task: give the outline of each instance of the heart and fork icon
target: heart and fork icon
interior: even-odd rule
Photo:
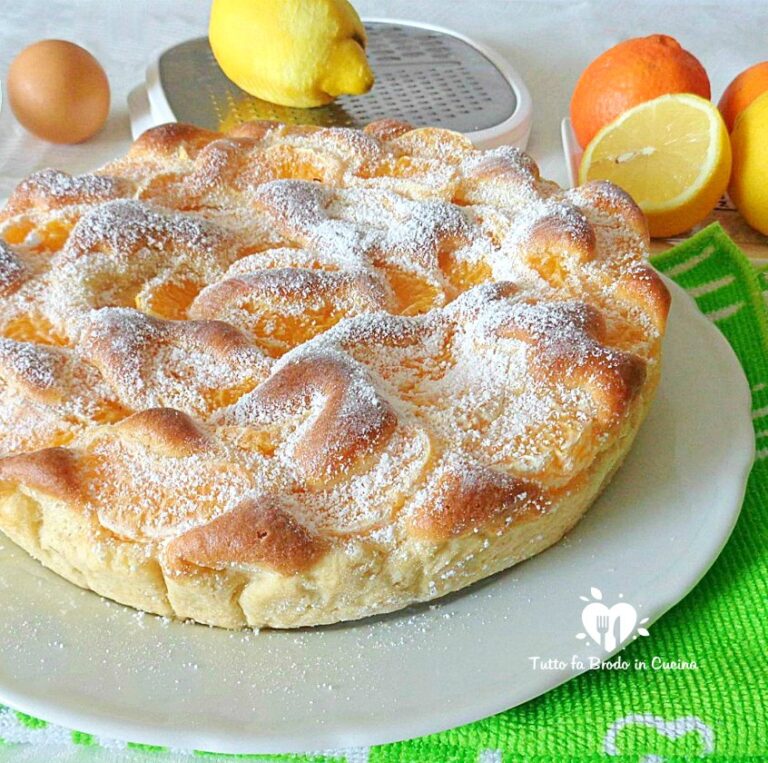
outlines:
[[[638,626],[638,612],[632,605],[625,601],[618,602],[609,607],[603,600],[602,592],[596,588],[591,588],[592,600],[585,597],[581,597],[587,604],[582,611],[582,622],[586,633],[578,634],[579,639],[588,636],[606,652],[612,652],[627,641],[636,632],[640,635],[647,635],[647,629]],[[647,621],[647,617],[640,621],[640,626]]]
[[[633,634],[637,621],[637,613],[633,606],[625,602],[620,602],[610,607],[601,602],[593,602],[584,608],[582,615],[582,622],[587,633],[601,648],[608,652],[612,651],[622,644]]]

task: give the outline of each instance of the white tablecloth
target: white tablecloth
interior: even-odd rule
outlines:
[[[670,33],[699,57],[710,74],[715,99],[735,74],[753,63],[767,59],[768,1],[683,2],[654,0],[605,2],[483,0],[355,0],[361,15],[423,20],[453,28],[491,46],[509,58],[527,82],[534,100],[534,125],[528,151],[538,160],[545,175],[565,184],[566,174],[560,147],[559,124],[568,107],[570,94],[580,71],[600,52],[624,38],[658,32]],[[20,3],[2,0],[0,14],[0,74],[4,82],[9,62],[26,44],[50,36],[75,41],[93,52],[106,69],[113,90],[112,113],[106,128],[94,139],[74,147],[51,146],[24,133],[5,103],[0,114],[0,198],[6,196],[20,178],[41,167],[54,166],[74,173],[92,169],[123,152],[131,140],[126,103],[127,92],[144,78],[144,69],[153,52],[206,31],[209,0],[24,0]]]

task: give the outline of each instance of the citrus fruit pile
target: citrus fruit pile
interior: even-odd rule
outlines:
[[[584,149],[579,174],[579,183],[599,179],[612,181],[630,193],[645,212],[652,237],[668,237],[683,233],[702,221],[726,192],[750,225],[768,235],[768,61],[755,65],[738,75],[725,91],[717,107],[712,103],[709,79],[703,65],[674,39],[663,34],[623,41],[598,57],[583,71],[571,99],[571,122],[577,138]]]

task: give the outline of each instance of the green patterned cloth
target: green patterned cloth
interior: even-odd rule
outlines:
[[[553,763],[612,760],[651,763],[679,761],[702,757],[714,761],[768,761],[768,317],[762,291],[768,290],[768,276],[754,268],[716,224],[682,244],[653,258],[653,264],[693,294],[701,310],[716,322],[742,362],[752,390],[757,452],[741,517],[720,558],[699,585],[653,627],[653,639],[637,639],[621,653],[629,659],[651,659],[653,655],[696,655],[698,671],[592,671],[525,705],[476,723],[424,738],[391,745],[307,756],[236,756],[240,759],[361,763]],[[0,709],[0,760],[89,760],[86,748],[99,760],[218,760],[232,757],[127,746],[57,727],[7,709]]]

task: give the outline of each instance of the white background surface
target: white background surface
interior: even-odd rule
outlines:
[[[704,2],[646,0],[627,2],[595,2],[488,0],[352,0],[362,15],[408,18],[449,26],[497,49],[510,60],[526,80],[534,100],[534,127],[528,150],[541,165],[543,173],[564,185],[566,173],[559,142],[559,122],[567,112],[570,94],[580,72],[599,52],[628,37],[661,32],[673,35],[700,59],[709,73],[715,100],[735,74],[752,64],[768,58],[768,0]],[[16,123],[6,103],[0,114],[0,197],[6,196],[20,178],[41,167],[54,166],[74,173],[92,169],[124,151],[131,139],[125,100],[129,90],[144,77],[144,69],[151,54],[182,40],[206,33],[209,0],[0,0],[0,74],[4,86],[7,68],[14,55],[30,42],[47,37],[69,38],[91,50],[106,68],[113,92],[112,114],[105,131],[83,145],[63,148],[46,144],[26,134]]]

